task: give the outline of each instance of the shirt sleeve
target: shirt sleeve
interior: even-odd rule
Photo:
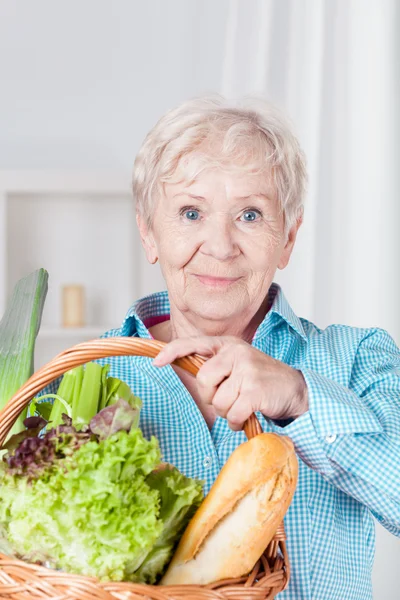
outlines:
[[[341,490],[368,507],[377,520],[392,533],[400,537],[400,350],[387,332],[381,329],[373,329],[360,343],[355,358],[348,388],[308,368],[299,368],[305,379],[308,388],[309,410],[284,428],[284,432],[293,440],[298,455],[308,466],[317,471],[327,480]]]

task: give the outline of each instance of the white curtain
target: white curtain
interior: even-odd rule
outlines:
[[[305,218],[289,268],[276,276],[298,314],[312,320],[322,327],[334,322],[364,327],[375,326],[386,328],[400,344],[400,277],[398,271],[400,256],[400,182],[398,174],[399,150],[399,107],[397,59],[395,41],[399,4],[396,0],[232,0],[229,5],[221,91],[232,98],[250,92],[261,93],[286,110],[293,121],[307,156],[310,179]]]
[[[221,92],[234,97],[253,92],[261,93],[286,110],[293,121],[307,156],[310,181],[304,222],[289,267],[276,275],[297,314],[310,319],[323,329],[332,322],[364,327],[377,326],[388,330],[400,345],[400,214],[399,73],[396,49],[396,28],[400,23],[400,3],[395,0],[257,0],[232,0],[229,6]],[[377,525],[377,545],[373,576],[375,600],[395,600],[398,596],[399,579],[400,541]]]

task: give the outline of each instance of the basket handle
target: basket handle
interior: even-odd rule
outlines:
[[[124,356],[129,355],[150,357],[154,358],[167,343],[156,340],[149,340],[140,338],[114,337],[93,340],[76,345],[62,352],[32,375],[28,380],[12,397],[0,413],[0,445],[2,445],[18,416],[29,403],[41,390],[68,370],[96,359],[114,356]],[[195,376],[205,360],[196,354],[176,359],[173,364],[183,368],[190,373]],[[244,424],[244,430],[248,439],[262,433],[262,428],[256,416],[252,414]]]

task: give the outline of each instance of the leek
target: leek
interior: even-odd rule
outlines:
[[[4,407],[10,399],[30,377],[34,371],[34,352],[36,338],[40,327],[43,309],[48,287],[48,272],[44,269],[39,269],[18,281],[14,288],[12,296],[0,324],[0,410]],[[23,421],[27,415],[27,407],[18,418],[9,435],[18,433],[24,429]]]

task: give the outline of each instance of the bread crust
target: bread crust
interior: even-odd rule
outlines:
[[[249,572],[263,552],[274,535],[292,499],[296,487],[298,474],[298,463],[291,439],[274,433],[262,433],[237,447],[224,465],[211,489],[186,529],[161,584],[188,584],[195,583],[204,584],[228,577],[238,577]]]

